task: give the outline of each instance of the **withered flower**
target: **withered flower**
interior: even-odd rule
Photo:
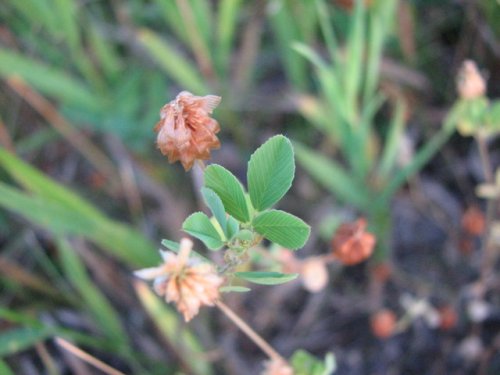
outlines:
[[[466,100],[473,99],[480,97],[484,95],[486,91],[486,82],[480,73],[477,66],[473,60],[467,60],[463,62],[457,77],[457,89],[458,93],[461,98]]]
[[[273,359],[275,360],[270,360],[265,362],[265,368],[261,375],[294,375],[294,371],[293,370],[288,364],[281,360]]]
[[[186,91],[181,91],[174,100],[163,106],[160,112],[161,119],[156,125],[154,129],[157,133],[157,146],[163,154],[167,156],[170,163],[180,161],[186,171],[190,170],[196,160],[206,160],[210,158],[210,150],[220,148],[220,143],[216,135],[220,129],[218,122],[209,116],[221,101],[221,97],[213,95],[201,96],[196,96]]]
[[[462,217],[461,225],[465,232],[473,236],[478,236],[482,234],[486,228],[486,220],[483,213],[481,211],[477,206],[470,206],[465,212]]]
[[[384,309],[375,313],[371,318],[370,323],[373,334],[377,337],[381,339],[385,339],[393,335],[395,331],[396,327],[397,319],[395,313],[388,309]]]
[[[365,231],[366,229],[366,220],[362,218],[353,223],[343,223],[337,230],[332,241],[332,245],[333,253],[337,259],[345,265],[354,265],[363,261],[370,257],[374,249],[376,239],[374,235]]]
[[[185,238],[181,240],[179,254],[166,251],[161,252],[164,263],[157,267],[142,269],[133,273],[138,277],[147,280],[154,280],[153,285],[154,291],[160,296],[164,296],[167,302],[173,302],[177,305],[177,309],[183,314],[185,321],[189,321],[199,312],[199,308],[203,305],[213,306],[216,301],[219,297],[219,288],[224,281],[216,272],[214,268],[211,264],[203,262],[195,258],[188,258],[193,244],[191,240]]]

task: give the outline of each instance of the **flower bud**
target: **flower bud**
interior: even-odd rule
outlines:
[[[457,78],[457,90],[460,98],[467,100],[474,99],[485,95],[486,91],[486,81],[481,75],[474,61],[470,60],[463,61],[463,63],[459,71]]]

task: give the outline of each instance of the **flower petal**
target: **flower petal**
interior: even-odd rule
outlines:
[[[150,268],[145,268],[140,270],[134,271],[134,275],[144,280],[150,280],[154,279],[159,276],[163,275],[165,271],[164,271],[163,267],[152,267]]]

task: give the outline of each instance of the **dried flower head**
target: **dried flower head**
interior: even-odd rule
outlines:
[[[486,227],[486,221],[484,216],[480,209],[476,206],[472,206],[467,209],[462,217],[461,224],[465,232],[471,235],[476,236],[481,235],[485,231]]]
[[[449,305],[445,305],[438,309],[440,319],[439,326],[440,330],[448,331],[452,329],[457,325],[458,321],[458,316],[456,311],[453,307]]]
[[[270,360],[265,362],[265,368],[261,375],[294,375],[294,371],[293,370],[288,364],[281,360]]]
[[[370,323],[373,334],[377,337],[383,339],[390,337],[394,333],[396,326],[396,316],[392,311],[387,309],[382,309],[384,310],[379,311],[372,316]]]
[[[463,63],[459,71],[457,78],[457,89],[459,96],[463,99],[474,99],[484,95],[486,91],[486,81],[481,75],[474,61],[470,60],[463,61]]]
[[[366,232],[366,219],[359,219],[353,223],[343,223],[337,230],[332,241],[332,246],[333,252],[337,259],[345,265],[355,265],[367,259],[372,254],[376,242],[376,238],[373,234]]]
[[[325,288],[328,282],[329,278],[328,272],[326,266],[324,259],[317,257],[311,257],[303,261],[302,266],[300,270],[301,279],[305,289],[312,293],[318,292]]]
[[[187,172],[193,165],[195,160],[206,160],[210,158],[210,150],[220,148],[220,143],[216,135],[220,129],[218,122],[209,116],[212,112],[220,103],[221,97],[213,95],[209,95],[201,97],[191,94],[185,90],[177,95],[175,99],[167,104],[161,109],[160,114],[161,119],[156,125],[154,129],[157,133],[157,146],[163,154],[167,156],[170,163],[180,161]]]
[[[218,288],[222,285],[223,280],[216,272],[214,268],[211,264],[202,262],[198,259],[194,258],[188,258],[193,244],[191,240],[186,238],[181,240],[179,254],[165,251],[161,252],[164,263],[157,267],[143,269],[133,272],[136,276],[146,280],[154,280],[153,287],[157,294],[165,297],[166,302],[173,302],[177,305],[177,309],[183,314],[185,321],[189,321],[199,312],[199,308],[203,305],[213,306],[216,301],[219,297],[219,292]]]

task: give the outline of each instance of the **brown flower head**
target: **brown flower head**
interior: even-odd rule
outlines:
[[[221,97],[213,95],[209,95],[201,97],[191,94],[185,90],[177,95],[175,99],[167,104],[161,109],[160,114],[161,119],[156,125],[154,129],[157,133],[157,146],[163,154],[167,156],[170,163],[180,161],[187,172],[193,165],[195,160],[206,160],[210,158],[210,150],[220,148],[220,142],[215,134],[219,132],[220,128],[218,122],[209,116],[212,112],[220,103]]]
[[[366,227],[366,219],[360,219],[353,223],[343,223],[337,230],[332,241],[332,246],[333,252],[337,259],[345,265],[355,265],[367,259],[372,254],[376,241],[376,239],[374,235],[365,231]]]
[[[481,75],[474,61],[468,60],[463,62],[457,77],[457,89],[459,96],[463,99],[474,99],[484,95],[486,91],[486,81]]]
[[[198,259],[194,258],[189,258],[189,254],[193,245],[191,240],[185,238],[181,240],[179,254],[168,252],[161,252],[164,263],[157,267],[143,269],[135,272],[136,276],[146,280],[154,280],[153,287],[157,294],[165,297],[166,302],[173,302],[177,305],[177,309],[183,314],[185,321],[189,321],[199,312],[199,308],[203,305],[213,306],[216,301],[219,297],[219,292],[218,288],[222,285],[223,280],[216,272],[214,268],[211,264],[202,262]]]
[[[265,363],[265,368],[261,375],[294,375],[294,371],[293,370],[288,364],[283,361],[279,360],[270,360],[266,362]]]

